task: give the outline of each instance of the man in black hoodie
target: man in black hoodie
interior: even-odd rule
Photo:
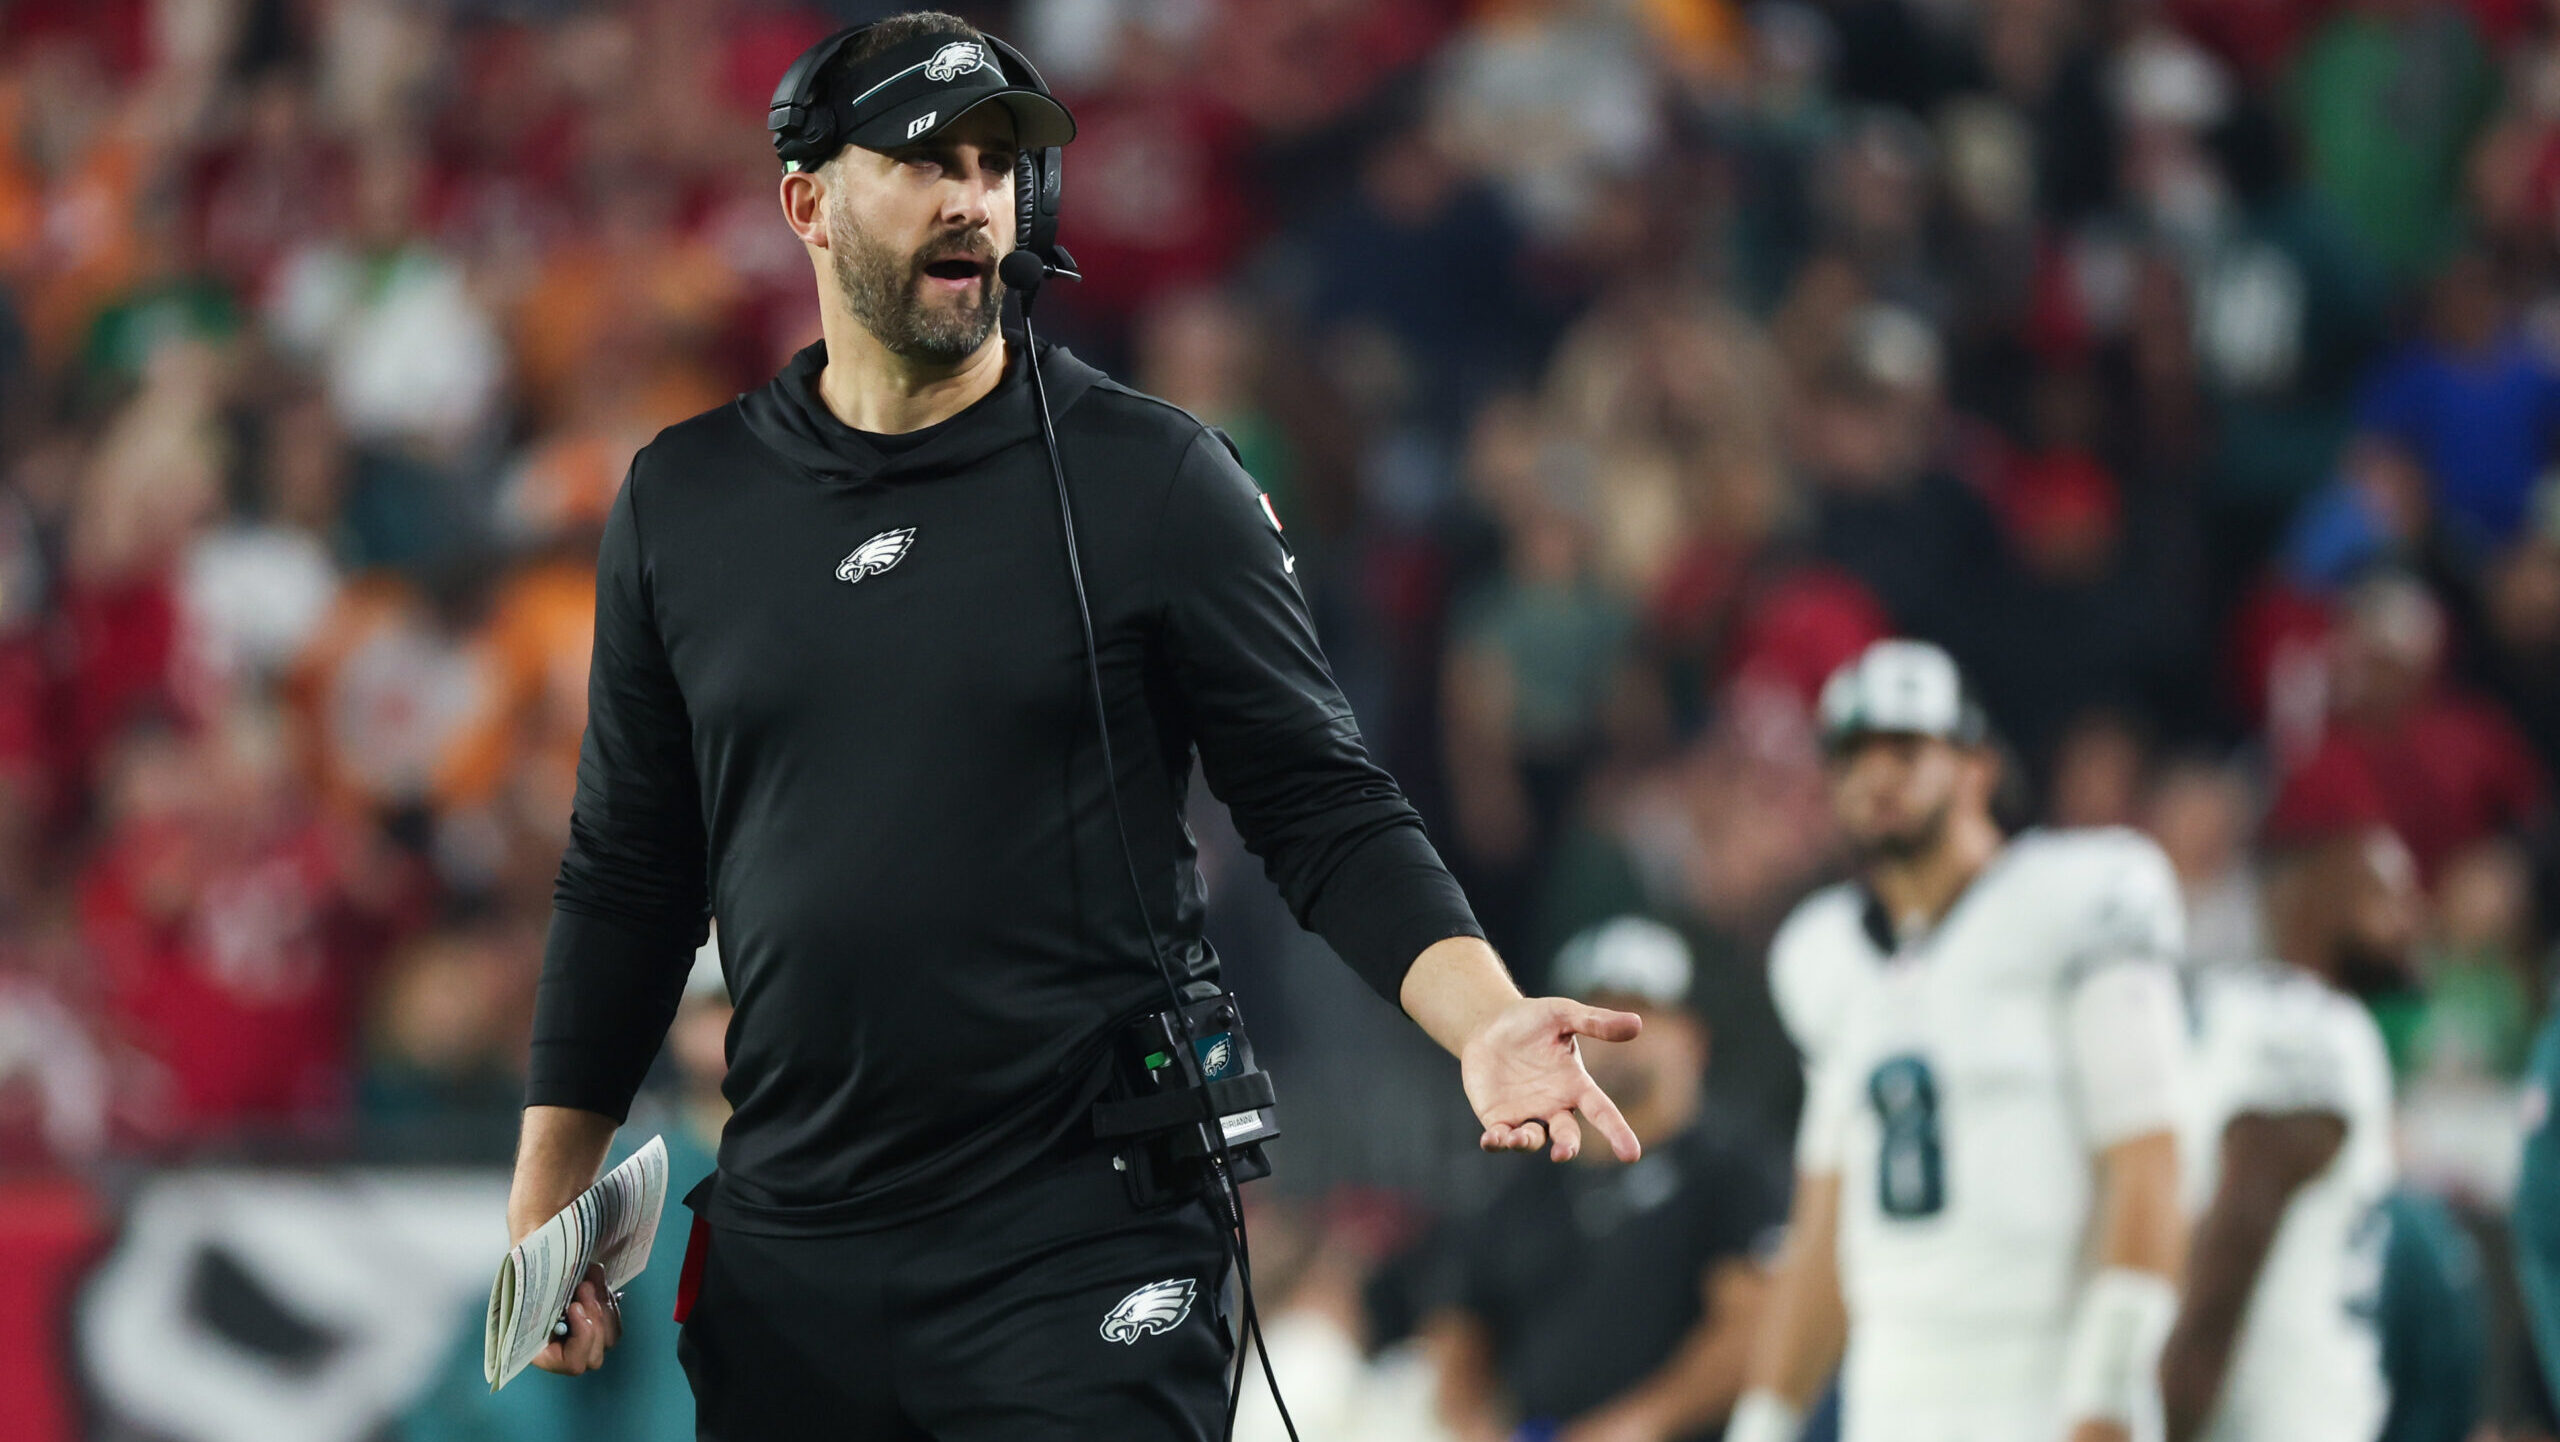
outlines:
[[[1193,754],[1298,917],[1459,1059],[1487,1149],[1577,1153],[1582,1116],[1627,1161],[1637,1140],[1582,1066],[1575,1038],[1630,1038],[1636,1017],[1517,992],[1392,780],[1370,760],[1317,646],[1277,519],[1216,431],[1074,359],[1000,330],[997,260],[1014,247],[1014,148],[1070,139],[1067,112],[1011,79],[963,21],[923,12],[874,25],[819,82],[852,144],[781,179],[781,206],[816,268],[823,335],[765,388],[666,430],[636,458],[601,548],[589,721],[536,1012],[530,1083],[508,1222],[519,1240],[590,1184],[658,1045],[712,913],[735,1003],[719,1172],[689,1200],[701,1221],[681,1347],[705,1439],[1210,1437],[1224,1406],[1221,1229],[1206,1201],[1135,1206],[1089,1122],[1121,1023],[1163,1005],[1148,918],[1192,994],[1214,993],[1218,960],[1202,938],[1203,894],[1183,810]],[[1027,376],[1041,366],[1072,495],[1118,773],[1105,777],[1058,513]],[[585,1285],[540,1366],[571,1375],[598,1366],[620,1330],[612,1299]],[[1145,905],[1130,889],[1105,785],[1117,787]]]

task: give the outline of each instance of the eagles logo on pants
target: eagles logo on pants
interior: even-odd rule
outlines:
[[[1199,1198],[1143,1210],[1133,1205],[1107,1148],[1087,1148],[938,1214],[887,1228],[839,1235],[773,1236],[733,1229],[713,1212],[697,1298],[679,1335],[678,1356],[695,1391],[697,1442],[1090,1442],[1209,1442],[1221,1435],[1234,1350],[1221,1302],[1227,1262],[1217,1221]]]
[[[1140,1338],[1171,1330],[1188,1316],[1196,1286],[1190,1278],[1165,1280],[1140,1287],[1121,1300],[1101,1324],[1100,1333],[1106,1340],[1134,1345]]]

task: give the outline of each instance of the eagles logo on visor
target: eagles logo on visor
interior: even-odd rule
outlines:
[[[982,41],[944,34],[921,36],[861,61],[828,87],[837,98],[827,102],[844,118],[838,134],[854,145],[883,152],[922,142],[985,104],[1001,104],[1013,118],[1016,144],[1029,150],[1062,145],[1074,138],[1074,121],[1032,78],[1007,75],[993,48]]]
[[[944,45],[926,64],[924,70],[926,78],[938,82],[948,82],[956,77],[985,67],[994,70],[998,78],[1002,80],[1002,72],[976,42],[961,41]]]

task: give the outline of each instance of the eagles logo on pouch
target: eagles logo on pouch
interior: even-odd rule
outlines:
[[[961,75],[969,73],[989,64],[982,48],[974,42],[960,41],[945,46],[936,52],[924,67],[928,79],[938,82],[947,82]]]
[[[1193,1279],[1181,1278],[1156,1282],[1137,1288],[1118,1302],[1101,1324],[1100,1333],[1105,1340],[1133,1345],[1144,1336],[1170,1331],[1187,1317],[1196,1289]]]
[[[836,569],[836,579],[855,583],[894,567],[908,551],[915,534],[914,528],[900,528],[883,532],[865,541],[847,556]]]

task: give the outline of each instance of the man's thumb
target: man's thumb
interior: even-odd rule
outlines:
[[[1569,1030],[1601,1041],[1620,1042],[1634,1039],[1642,1031],[1642,1018],[1633,1013],[1602,1009],[1578,1004],[1564,1019]]]

